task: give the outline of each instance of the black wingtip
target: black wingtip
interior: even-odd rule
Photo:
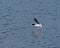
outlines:
[[[33,19],[36,20],[36,18]]]
[[[34,21],[38,24],[39,24],[38,20],[35,18],[34,17]]]
[[[36,24],[31,24],[34,26]]]

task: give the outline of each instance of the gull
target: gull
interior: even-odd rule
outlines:
[[[35,17],[34,20],[36,23],[37,24],[31,24],[36,27],[41,27],[42,29],[42,24],[38,22],[38,21]]]

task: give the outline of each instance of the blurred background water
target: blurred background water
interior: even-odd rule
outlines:
[[[60,48],[60,21],[59,23],[60,19],[60,0],[0,0],[0,48]],[[35,40],[35,37],[32,36],[35,34],[32,34],[33,30],[35,31],[38,29],[34,30],[36,29],[31,25],[34,23],[35,23],[33,19],[36,18],[43,24],[43,27],[41,31],[42,32],[38,31],[36,32],[40,32],[40,34],[38,40]]]

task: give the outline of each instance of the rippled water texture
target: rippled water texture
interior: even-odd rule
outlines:
[[[60,0],[0,0],[0,48],[60,48]],[[35,23],[34,21],[34,17],[35,19],[36,17],[43,26],[42,30],[41,28],[39,28],[33,27],[32,24]]]

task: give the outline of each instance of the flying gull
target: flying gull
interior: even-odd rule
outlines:
[[[36,27],[41,27],[42,29],[42,23],[41,25],[35,17],[34,20],[36,23],[37,24],[31,24]]]

